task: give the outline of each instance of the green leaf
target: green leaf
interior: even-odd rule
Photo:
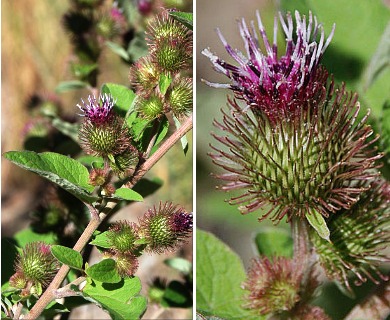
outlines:
[[[181,141],[182,148],[183,150],[185,155],[187,154],[188,150],[188,141],[185,135],[181,138],[180,142]],[[181,126],[181,124],[178,119],[174,116],[173,117],[176,128],[177,129],[179,129]]]
[[[60,82],[56,88],[55,91],[58,93],[79,89],[83,89],[89,87],[89,84],[85,82],[77,80],[71,80],[73,81],[68,81]]]
[[[198,262],[196,269],[196,275],[197,282],[196,286],[197,308],[202,314],[213,315],[231,320],[238,319],[264,319],[261,317],[255,316],[249,311],[242,308],[243,296],[244,292],[241,288],[241,283],[246,279],[246,274],[241,260],[231,249],[211,234],[197,229],[196,235],[197,239],[196,253]]]
[[[51,251],[54,257],[62,263],[69,266],[70,267],[75,269],[82,270],[83,263],[83,259],[80,253],[70,248],[63,246],[59,245],[55,245],[51,247]]]
[[[287,230],[279,228],[273,227],[265,227],[255,236],[255,243],[257,248],[260,255],[264,255],[268,257],[279,256],[292,257],[293,253],[293,241],[290,234]]]
[[[92,245],[93,245],[104,248],[111,248],[111,242],[107,236],[107,232],[103,232],[95,236],[94,240],[89,243]]]
[[[86,166],[94,168],[103,168],[104,163],[103,159],[104,158],[87,155],[88,156],[82,156],[77,158],[77,161]]]
[[[165,137],[167,134],[169,130],[169,122],[167,118],[168,117],[163,117],[162,121],[161,121],[158,134],[155,142],[153,147],[151,151],[151,155],[152,154],[157,150],[159,145]]]
[[[143,201],[143,197],[140,194],[133,190],[128,188],[123,187],[116,190],[113,196],[116,198],[123,200],[132,201],[136,201],[141,202]]]
[[[112,259],[104,259],[98,263],[93,265],[90,267],[86,268],[85,273],[91,278],[100,282],[107,283],[118,283],[121,279],[116,269],[116,262]]]
[[[98,69],[98,65],[96,64],[79,64],[73,63],[71,66],[74,76],[80,79],[84,79],[89,76],[92,72]]]
[[[188,28],[191,30],[193,30],[193,13],[192,13],[172,11],[168,13],[171,16],[175,19],[183,24]]]
[[[168,259],[164,260],[164,263],[168,266],[177,270],[186,275],[190,273],[192,270],[192,264],[188,260],[181,258],[170,258],[172,259]]]
[[[89,174],[87,168],[77,161],[73,159],[63,155],[51,152],[39,153],[28,151],[11,151],[4,154],[4,157],[20,167],[33,172],[53,182],[72,194],[76,197],[85,202],[91,203],[99,199],[91,194],[94,188],[94,187],[88,184]]]
[[[82,292],[83,297],[95,303],[109,313],[113,320],[117,320],[140,319],[146,309],[147,300],[143,297],[138,295],[141,289],[141,283],[138,277],[137,277],[123,279],[118,283],[112,284],[102,283],[98,281],[95,281],[86,285]]]
[[[166,74],[162,73],[160,76],[159,81],[159,88],[162,95],[165,95],[167,90],[169,87],[172,81],[172,76],[171,78],[170,74]]]
[[[128,88],[122,85],[111,83],[107,83],[102,86],[101,92],[104,93],[110,94],[114,97],[116,111],[121,112],[125,114],[129,109],[132,104],[134,99],[136,96],[134,92]]]
[[[320,237],[328,241],[330,241],[330,232],[327,226],[326,222],[324,218],[319,212],[314,209],[312,209],[310,213],[306,214],[306,217],[309,223],[317,232]]]
[[[47,244],[56,244],[57,242],[57,236],[54,232],[44,233],[38,233],[34,231],[31,227],[28,227],[16,233],[13,238],[17,241],[18,246],[23,247],[28,243],[36,241],[42,241],[46,243]]]
[[[66,122],[59,118],[54,118],[52,121],[52,125],[59,131],[63,134],[69,137],[74,141],[78,143],[79,143],[78,135],[79,131],[79,126],[78,124]]]
[[[192,300],[191,295],[186,286],[181,283],[177,281],[171,281],[165,291],[163,297],[163,299],[166,305],[170,307],[176,307],[187,308],[192,306]]]
[[[115,53],[126,61],[130,62],[130,56],[126,50],[121,46],[111,41],[106,41],[105,43],[107,47],[113,51]]]

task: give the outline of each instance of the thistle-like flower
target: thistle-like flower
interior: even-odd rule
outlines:
[[[215,70],[225,75],[231,79],[231,84],[219,84],[205,81],[211,86],[218,88],[228,88],[234,91],[235,97],[245,101],[245,105],[251,108],[256,113],[265,113],[272,122],[276,117],[282,121],[309,108],[313,108],[313,101],[321,100],[325,92],[324,87],[328,73],[319,64],[321,57],[331,41],[334,31],[334,25],[329,37],[325,40],[323,27],[317,23],[317,19],[310,13],[307,25],[305,16],[301,17],[299,13],[295,12],[296,24],[296,41],[293,37],[294,26],[292,17],[288,12],[286,21],[280,13],[279,18],[283,30],[286,36],[286,53],[278,58],[277,36],[278,30],[278,22],[276,16],[274,23],[274,36],[272,45],[270,44],[260,17],[257,11],[258,28],[266,50],[265,54],[261,51],[257,33],[253,21],[249,29],[244,19],[239,24],[240,33],[245,45],[247,56],[231,47],[218,29],[218,34],[226,50],[236,61],[240,65],[236,66],[228,63],[211,53],[209,49],[204,49],[203,54],[210,58]],[[320,35],[320,41],[316,41],[318,35]]]
[[[246,102],[243,108],[235,100],[229,99],[228,112],[224,112],[223,121],[213,123],[224,135],[213,135],[227,150],[218,146],[211,146],[215,151],[211,156],[214,162],[226,172],[215,176],[227,183],[220,188],[227,191],[238,190],[241,194],[230,199],[230,204],[240,204],[239,209],[243,214],[267,207],[268,209],[260,219],[270,216],[276,222],[287,216],[289,221],[293,216],[305,217],[324,239],[330,236],[323,218],[342,209],[348,209],[359,200],[360,194],[367,189],[367,181],[371,181],[377,175],[373,169],[377,167],[375,161],[381,157],[371,146],[376,139],[368,140],[373,131],[366,123],[368,115],[357,121],[360,107],[356,94],[346,93],[344,86],[336,89],[333,82],[327,83],[327,74],[319,65],[319,60],[331,37],[324,44],[324,32],[310,13],[308,25],[297,13],[297,44],[292,41],[293,25],[291,17],[287,17],[288,24],[280,19],[287,38],[287,54],[278,60],[276,56],[276,42],[271,49],[258,15],[260,31],[269,56],[265,58],[258,49],[257,35],[251,35],[244,21],[240,24],[241,33],[245,41],[249,59],[244,58],[242,54],[235,53],[223,40],[227,49],[240,63],[239,68],[229,65],[211,55],[215,67],[233,80],[233,84],[225,86],[234,90],[236,96]],[[321,37],[318,45],[314,40],[320,31]],[[289,79],[285,87],[285,80],[280,80],[282,75]]]
[[[192,57],[192,32],[179,22],[170,17],[168,11],[163,11],[159,17],[157,17],[149,24],[147,32],[147,42],[152,59],[162,71],[175,72],[188,68],[190,66]]]
[[[115,113],[113,109],[115,102],[112,96],[107,94],[101,94],[98,101],[94,96],[88,96],[88,104],[82,100],[82,105],[77,105],[84,114],[84,119],[79,133],[80,143],[85,152],[92,155],[105,157],[120,154],[127,150],[131,144],[131,139],[129,132],[121,118],[117,115]]]
[[[116,264],[116,269],[119,275],[124,278],[128,277],[132,277],[134,275],[138,268],[139,264],[137,256],[130,252],[123,252],[115,251],[117,252],[111,251],[107,251],[105,254],[106,257],[115,260]]]
[[[164,102],[162,97],[158,94],[153,93],[149,97],[145,98],[141,97],[138,97],[137,101],[137,105],[136,107],[140,114],[143,118],[151,121],[163,115],[165,110],[164,109]]]
[[[16,273],[10,278],[10,284],[20,289],[23,284],[29,284],[33,287],[35,287],[34,290],[41,291],[42,287],[46,287],[54,277],[60,267],[58,262],[51,253],[50,246],[42,242],[33,242],[27,244],[21,253],[20,252],[15,263],[15,269]]]
[[[145,238],[147,242],[146,250],[157,253],[161,253],[172,250],[185,240],[185,238],[189,237],[192,231],[192,215],[184,211],[184,209],[176,207],[171,203],[162,204],[161,202],[158,208],[154,207],[147,212],[139,221],[139,234],[141,238]]]
[[[389,183],[380,179],[373,183],[370,189],[361,195],[361,199],[349,210],[342,210],[338,213],[330,217],[327,223],[330,230],[330,238],[331,242],[324,241],[315,233],[311,233],[311,239],[318,255],[320,262],[329,278],[340,282],[350,291],[352,291],[349,278],[353,275],[357,278],[355,284],[360,284],[368,279],[372,280],[374,283],[378,283],[378,279],[386,278],[380,273],[379,269],[380,263],[388,262],[389,258],[385,255],[384,250],[390,243],[390,226],[389,222],[390,212],[390,187]]]
[[[130,82],[134,88],[138,95],[141,95],[146,97],[150,95],[150,94],[159,83],[160,72],[155,64],[152,60],[150,56],[145,56],[136,61],[132,67],[130,68],[129,77]]]

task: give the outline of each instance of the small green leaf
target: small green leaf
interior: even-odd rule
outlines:
[[[86,166],[94,168],[103,168],[104,163],[103,159],[104,158],[87,155],[88,156],[82,156],[77,158],[77,161]]]
[[[196,235],[197,239],[196,254],[198,261],[201,259],[201,263],[197,264],[196,271],[196,283],[197,310],[203,314],[213,315],[231,320],[248,319],[246,320],[264,319],[263,317],[254,315],[248,310],[242,308],[242,304],[244,292],[241,288],[241,284],[246,278],[246,273],[241,260],[232,250],[213,235],[197,229]]]
[[[315,229],[320,237],[330,242],[330,232],[327,226],[326,222],[324,218],[319,212],[314,209],[309,213],[305,215],[307,216],[306,217],[311,226]]]
[[[74,76],[80,79],[84,79],[89,76],[92,72],[98,69],[98,65],[96,64],[79,64],[75,63],[71,65],[71,66]]]
[[[161,74],[159,80],[159,88],[162,95],[166,95],[165,94],[170,85],[172,81],[172,77],[168,74]]]
[[[179,271],[186,275],[190,273],[192,270],[192,264],[188,260],[181,258],[172,258],[170,259],[166,259],[164,262],[166,265]]]
[[[72,194],[76,197],[85,202],[91,203],[99,199],[91,194],[94,188],[94,187],[88,184],[89,174],[87,168],[77,161],[69,157],[60,154],[49,152],[41,153],[37,153],[29,151],[11,151],[4,154],[4,157],[20,167],[33,172],[53,182]]]
[[[51,251],[54,257],[62,263],[69,266],[70,267],[75,269],[82,270],[83,263],[83,259],[80,253],[70,248],[63,246],[59,245],[55,245],[51,247]]]
[[[107,283],[117,283],[122,280],[121,279],[116,269],[116,262],[112,259],[104,259],[98,263],[93,265],[88,268],[85,269],[86,274],[91,278],[100,282]]]
[[[113,197],[118,198],[122,200],[133,201],[143,202],[143,198],[140,194],[133,190],[128,188],[123,187],[116,190]]]
[[[105,45],[115,53],[126,61],[129,62],[130,60],[130,56],[126,50],[122,47],[116,43],[115,43],[111,41],[106,41]]]
[[[167,305],[167,306],[172,307],[176,307],[187,308],[192,306],[192,301],[191,296],[186,287],[186,286],[181,283],[177,281],[171,281],[165,291],[163,297],[163,299]]]
[[[52,125],[59,131],[63,134],[69,137],[74,141],[78,143],[79,143],[78,135],[79,131],[79,126],[78,124],[66,122],[59,118],[54,118],[52,121]]]
[[[181,141],[182,148],[183,150],[185,155],[187,154],[188,150],[188,141],[185,135],[181,138],[180,142]],[[176,128],[177,129],[179,129],[181,126],[181,124],[178,119],[174,116],[173,117]]]
[[[89,87],[89,84],[85,82],[77,80],[73,80],[71,81],[66,81],[59,83],[55,90],[58,93],[79,89],[83,89]]]
[[[165,137],[167,134],[169,130],[169,122],[167,118],[168,117],[163,117],[162,121],[161,121],[158,134],[155,142],[153,147],[151,151],[151,155],[152,154],[157,150],[159,145]]]
[[[134,92],[128,88],[122,85],[111,83],[107,83],[102,86],[101,92],[102,90],[102,93],[107,93],[112,95],[114,99],[116,111],[120,113],[122,112],[124,114],[128,111],[132,103],[136,96]]]
[[[141,289],[141,283],[138,277],[134,277],[132,278],[127,278],[115,284],[109,284],[96,281],[87,284],[81,293],[84,298],[93,302],[109,313],[113,320],[117,320],[140,319],[146,309],[146,298],[138,295]]]
[[[191,30],[193,30],[193,13],[184,12],[172,11],[168,13],[175,19],[183,24],[188,28]]]
[[[135,245],[141,245],[148,244],[149,242],[146,238],[142,238],[140,239],[139,239],[135,241],[134,242]]]
[[[292,257],[293,253],[293,241],[290,234],[287,230],[279,228],[273,227],[265,227],[256,235],[255,239],[255,243],[257,247],[258,251],[260,255],[264,255],[268,257],[279,256]]]
[[[111,246],[111,242],[107,236],[107,232],[103,232],[95,236],[94,240],[89,243],[92,245],[93,245],[104,248],[110,248]]]

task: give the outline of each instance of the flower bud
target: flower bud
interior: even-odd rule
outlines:
[[[159,208],[154,207],[147,212],[139,221],[139,234],[141,238],[145,238],[148,242],[146,250],[158,253],[162,253],[166,251],[171,251],[186,239],[185,238],[189,237],[192,231],[192,215],[185,212],[182,208],[178,208],[169,202],[164,204],[160,203]]]
[[[349,276],[354,275],[357,279],[354,284],[358,285],[369,279],[378,284],[378,279],[385,279],[378,269],[381,263],[387,262],[388,258],[383,251],[390,244],[390,231],[388,222],[390,215],[390,186],[388,182],[383,180],[376,180],[367,191],[362,194],[360,199],[350,210],[342,210],[328,219],[327,223],[330,230],[330,242],[325,241],[312,232],[311,239],[318,255],[321,264],[329,278],[338,281],[344,285],[348,290],[352,292],[350,284]]]
[[[134,276],[134,275],[137,270],[139,265],[138,260],[136,256],[130,252],[117,252],[109,251],[105,253],[105,257],[115,260],[116,264],[116,268],[119,275],[123,278],[130,277]]]
[[[135,252],[137,248],[134,242],[139,239],[138,232],[138,228],[136,224],[125,221],[120,221],[115,223],[111,226],[107,232],[107,236],[110,242],[111,250],[118,252],[124,253],[129,252]]]
[[[122,153],[114,156],[114,158],[115,162],[110,161],[110,166],[113,170],[115,173],[120,174],[126,175],[127,173],[131,173],[136,167],[139,161],[139,152],[134,146],[130,145],[129,148]]]
[[[243,284],[243,289],[249,291],[245,298],[246,302],[244,307],[252,310],[260,315],[279,313],[292,310],[300,299],[299,293],[301,284],[302,274],[301,269],[293,260],[283,257],[276,257],[272,263],[267,257],[254,259],[248,272],[247,279]]]
[[[12,281],[15,285],[21,286],[24,278],[24,280],[32,283],[32,285],[46,287],[51,282],[60,267],[58,262],[51,253],[50,246],[42,242],[33,242],[27,244],[23,250],[18,256],[15,265],[15,274]]]
[[[109,155],[116,155],[125,151],[131,145],[131,140],[128,129],[126,127],[122,119],[114,113],[113,108],[115,103],[111,95],[105,94],[99,96],[99,103],[94,96],[89,96],[88,101],[90,103],[85,103],[82,99],[83,106],[77,105],[84,113],[84,119],[79,133],[80,143],[84,151],[88,154],[105,157]]]
[[[149,120],[153,120],[161,116],[164,112],[164,106],[163,99],[159,96],[155,94],[152,94],[151,96],[147,98],[139,97],[137,100],[137,109],[141,116],[145,119]]]
[[[176,117],[180,117],[184,115],[188,115],[192,111],[193,97],[192,78],[180,78],[174,81],[171,87],[168,92],[167,101],[170,108]]]
[[[150,95],[159,82],[160,72],[157,67],[155,63],[152,61],[150,56],[146,56],[137,60],[134,64],[130,69],[129,78],[130,82],[135,89],[136,93],[146,97]]]

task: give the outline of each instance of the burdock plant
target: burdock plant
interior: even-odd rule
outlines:
[[[215,139],[210,156],[222,172],[214,175],[222,182],[219,188],[232,194],[228,203],[237,206],[242,214],[259,212],[261,221],[268,217],[276,224],[283,220],[290,223],[294,242],[294,259],[276,258],[272,261],[264,257],[255,260],[243,285],[246,292],[243,306],[259,315],[273,315],[278,319],[329,319],[324,311],[309,304],[318,284],[314,270],[320,264],[329,278],[337,280],[351,290],[349,279],[351,270],[362,283],[368,278],[377,283],[376,279],[385,278],[377,267],[388,258],[379,252],[389,241],[388,222],[388,184],[381,181],[378,160],[383,156],[374,145],[378,138],[368,123],[369,113],[361,115],[357,94],[347,91],[344,84],[337,85],[320,61],[331,42],[336,26],[327,37],[323,27],[310,12],[306,17],[295,11],[295,18],[289,13],[275,17],[272,41],[266,34],[259,12],[256,13],[257,22],[246,23],[243,19],[237,23],[244,43],[245,52],[232,48],[218,28],[217,32],[227,52],[236,63],[228,63],[207,49],[202,52],[211,62],[215,70],[228,78],[228,83],[214,83],[205,81],[210,87],[230,89],[234,96],[228,98],[227,109],[222,110],[222,119],[213,121],[218,132],[212,134]],[[278,51],[277,36],[279,24],[286,40],[284,53]]]

